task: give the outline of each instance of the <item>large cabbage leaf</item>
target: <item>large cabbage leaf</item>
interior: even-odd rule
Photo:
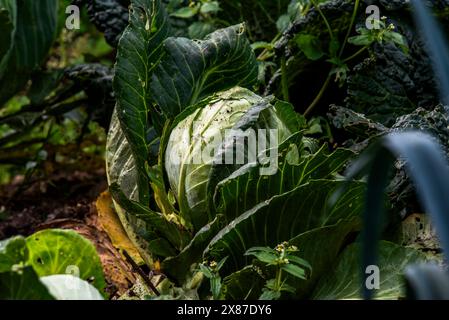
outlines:
[[[345,163],[353,154],[350,150],[340,149],[331,154],[327,154],[327,147],[323,146],[318,152],[295,159],[294,155],[297,145],[294,141],[298,138],[294,136],[280,146],[279,150],[280,156],[279,161],[279,165],[275,174],[266,176],[260,175],[258,166],[254,165],[248,165],[236,171],[227,178],[218,183],[213,197],[215,210],[226,217],[227,221],[229,222],[238,217],[241,213],[274,196],[290,191],[307,182],[315,177],[324,178],[332,178],[334,174],[341,170]]]
[[[362,299],[361,292],[364,285],[360,278],[359,270],[360,258],[360,244],[355,243],[345,249],[337,261],[332,266],[327,274],[322,278],[311,296],[312,299],[325,300],[348,299]],[[379,247],[380,252],[378,265],[380,273],[379,289],[375,289],[375,299],[393,300],[405,297],[405,290],[403,278],[403,273],[406,266],[410,264],[417,263],[425,261],[425,256],[417,250],[411,248],[407,248],[387,241],[381,241]]]
[[[166,11],[159,0],[134,0],[131,5],[130,23],[120,39],[115,70],[114,89],[117,99],[117,114],[133,155],[137,171],[138,192],[139,200],[142,204],[149,205],[149,182],[146,174],[145,165],[150,152],[147,139],[147,132],[149,127],[149,115],[151,108],[151,101],[149,89],[151,72],[158,63],[162,47],[162,43],[170,33]]]
[[[72,230],[48,229],[36,233],[26,238],[19,236],[0,241],[0,299],[32,299],[36,300],[49,299],[72,299],[77,297],[87,299],[93,298],[98,299],[104,299],[100,293],[104,294],[105,282],[101,262],[95,248],[91,242]]]
[[[169,38],[164,43],[164,54],[161,61],[152,76],[151,87],[153,97],[161,111],[167,118],[172,119],[186,108],[215,93],[238,85],[244,87],[250,86],[256,81],[258,69],[254,54],[245,33],[246,27],[242,24],[215,31],[202,40],[192,40],[185,38]]]
[[[10,53],[11,48],[13,43],[15,31],[15,27],[16,11],[17,8],[13,0],[0,0],[0,30],[2,30],[0,37],[0,77],[1,77]]]
[[[364,183],[354,183],[332,208],[328,207],[327,203],[332,193],[345,182],[332,180],[313,180],[283,194],[275,196],[268,200],[260,203],[251,209],[243,213],[230,223],[216,235],[209,245],[205,253],[218,261],[223,257],[230,256],[226,268],[227,272],[237,270],[249,263],[248,258],[243,255],[250,248],[256,246],[266,246],[273,247],[280,243],[287,241],[303,233],[315,228],[327,226],[337,223],[341,219],[350,219],[359,215],[363,207],[363,201]]]
[[[2,105],[18,91],[24,87],[31,73],[42,64],[56,36],[58,0],[43,0],[39,1],[29,0],[19,0],[13,3],[3,0],[0,4],[1,7],[10,9],[9,19],[13,26],[14,37],[10,49],[4,58],[0,63],[0,106]],[[2,19],[7,17],[3,10]]]
[[[53,300],[54,298],[50,293],[47,287],[40,281],[38,276],[32,267],[26,267],[20,270],[12,270],[0,273],[0,299],[5,300]]]
[[[20,236],[16,236],[5,240],[0,241],[0,272],[4,272],[12,269],[13,266],[19,264],[24,261],[28,260],[28,251],[26,248],[26,242],[24,238]]]
[[[138,172],[130,146],[124,134],[115,109],[112,117],[107,139],[106,150],[106,171],[109,185],[117,184],[122,192],[129,200],[138,201]],[[152,258],[149,252],[147,242],[143,240],[144,232],[147,226],[145,222],[137,218],[136,215],[130,214],[116,202],[114,200],[114,207],[126,232],[136,247],[138,248],[141,255],[148,264],[152,265]],[[155,134],[150,137],[153,145],[157,145],[159,140]],[[156,148],[150,148],[150,153],[153,149],[152,155],[157,156],[158,145]]]
[[[296,297],[302,299],[308,298],[315,288],[317,284],[323,276],[330,272],[332,267],[351,233],[356,232],[360,229],[360,223],[358,218],[347,220],[342,220],[333,225],[315,228],[301,234],[289,240],[289,244],[298,246],[301,258],[309,262],[313,269],[313,271],[308,280],[290,279],[288,283],[296,288]],[[273,275],[265,274],[260,275],[255,266],[246,267],[224,278],[226,297],[234,299],[258,299],[262,292],[262,288],[265,282],[264,278],[270,277]],[[251,279],[251,285],[240,285],[240,282],[247,282],[244,278]]]
[[[15,19],[13,10],[16,8],[14,5],[13,1],[2,0],[0,3],[0,28],[2,32],[0,36],[0,77],[2,76],[1,71],[4,66],[2,67],[4,59],[10,49],[13,42],[14,36],[14,30],[15,26],[14,19]]]
[[[245,249],[255,245],[272,245],[277,241],[285,241],[294,238],[302,241],[300,235],[304,233],[304,237],[315,228],[323,228],[329,235],[319,241],[326,241],[335,230],[347,230],[334,233],[344,239],[349,232],[357,230],[357,226],[349,221],[331,228],[340,219],[349,219],[358,214],[362,201],[363,184],[354,184],[348,193],[347,198],[334,209],[327,208],[325,202],[319,199],[329,197],[334,187],[343,183],[331,180],[353,153],[347,150],[338,150],[329,154],[326,147],[321,148],[316,154],[304,155],[300,156],[301,148],[301,135],[298,131],[279,146],[278,172],[271,176],[260,175],[258,164],[252,163],[241,167],[217,185],[214,198],[212,193],[207,196],[215,201],[210,209],[211,214],[216,215],[215,219],[198,231],[192,241],[178,256],[167,259],[162,263],[162,269],[171,277],[181,282],[185,279],[189,265],[200,260],[202,251],[210,244],[213,257],[218,260],[227,255],[234,255],[225,265],[224,275],[245,265],[246,260],[244,256]],[[319,261],[327,261],[328,251],[323,251],[314,258],[312,251],[310,258],[317,263],[317,270],[321,269]],[[320,222],[313,220],[328,214],[332,217]],[[299,207],[297,199],[304,199],[304,205]],[[313,178],[330,179],[311,182]],[[336,244],[341,243],[335,239],[331,243]],[[278,225],[282,230],[273,231]],[[237,242],[236,247],[227,247],[234,244]],[[264,238],[268,234],[271,240]],[[288,231],[283,229],[291,227]],[[339,247],[333,251],[338,252]]]
[[[70,230],[48,229],[36,233],[25,239],[29,254],[28,262],[33,268],[39,276],[44,276],[56,274],[64,274],[74,270],[71,268],[76,268],[81,279],[88,280],[98,289],[101,291],[105,288],[106,283],[104,278],[102,266],[96,250],[92,243],[78,234],[74,231]]]

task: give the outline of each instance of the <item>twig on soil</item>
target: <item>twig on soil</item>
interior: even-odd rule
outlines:
[[[131,265],[134,271],[136,271],[142,278],[146,284],[153,292],[155,294],[160,297],[160,293],[151,281],[151,280],[145,273],[135,262],[124,249],[123,252],[123,253],[126,259]]]

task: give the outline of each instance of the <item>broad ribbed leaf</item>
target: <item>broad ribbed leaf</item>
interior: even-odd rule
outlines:
[[[182,250],[190,241],[190,236],[187,231],[183,229],[178,225],[168,220],[162,214],[154,212],[137,202],[128,199],[126,195],[122,192],[117,184],[113,184],[109,188],[112,195],[115,201],[130,214],[135,216],[138,219],[146,223],[149,230],[153,229],[158,234],[163,238],[168,240],[177,250]]]
[[[358,271],[360,267],[360,252],[361,248],[360,244],[356,243],[348,247],[341,255],[338,261],[330,268],[328,272],[319,283],[312,295],[312,299],[325,300],[350,299],[362,299],[361,293],[364,286],[365,288],[365,281],[361,281],[360,273]],[[381,241],[379,247],[380,251],[379,260],[377,265],[380,271],[380,281],[379,290],[374,290],[375,298],[389,300],[403,298],[405,297],[403,273],[407,265],[425,260],[425,256],[417,250],[411,248],[407,248],[387,241]]]
[[[137,185],[137,172],[134,159],[128,142],[124,134],[117,116],[117,110],[115,110],[112,116],[106,144],[106,171],[109,185],[116,183],[129,199],[136,201],[138,200]],[[117,213],[128,235],[134,243],[138,242],[132,226],[135,219],[127,218],[125,212],[119,206],[115,205]]]
[[[29,258],[28,262],[34,269],[39,276],[44,276],[56,274],[76,273],[79,272],[79,277],[85,280],[89,280],[100,291],[104,289],[105,283],[102,266],[95,248],[91,242],[72,230],[48,229],[36,233],[30,236],[26,240],[29,253]]]
[[[236,272],[235,272],[223,279],[224,291],[226,299],[235,300],[256,300],[260,297],[261,293],[266,281],[256,270],[254,266],[250,265]]]
[[[361,226],[359,217],[348,220],[344,219],[333,225],[326,226],[313,229],[301,234],[294,238],[289,240],[289,244],[297,246],[299,250],[299,256],[308,262],[312,267],[312,272],[310,277],[307,281],[295,280],[296,296],[299,298],[308,298],[319,280],[326,274],[332,270],[331,267],[335,261],[346,242],[348,237],[351,233],[359,231]]]
[[[16,29],[13,46],[6,67],[0,80],[0,106],[5,102],[24,86],[33,70],[39,66],[43,62],[46,55],[52,44],[56,34],[58,2],[57,0],[17,0],[17,12]]]
[[[14,26],[10,12],[6,8],[2,7],[0,2],[0,30],[3,30],[0,34],[0,67],[2,64],[3,58],[8,52],[11,46],[13,40],[13,36]],[[0,69],[0,76],[1,74],[1,67]]]
[[[176,279],[181,283],[184,281],[190,266],[200,260],[204,250],[215,235],[223,228],[224,224],[223,217],[219,215],[211,222],[198,231],[190,243],[176,256],[168,258],[162,262],[162,269],[166,274],[174,279]]]
[[[246,37],[244,25],[237,25],[216,31],[209,35],[203,40],[192,40],[185,38],[168,38],[164,44],[164,55],[159,65],[152,76],[151,91],[154,99],[165,116],[171,119],[188,107],[195,104],[204,98],[217,92],[236,86],[248,87],[257,80],[258,68],[254,53]]]
[[[123,132],[115,110],[112,116],[106,144],[106,171],[109,185],[116,183],[129,200],[138,201],[137,171],[134,158],[133,158],[130,146]],[[148,245],[141,235],[141,230],[145,230],[146,226],[145,222],[139,219],[134,215],[128,213],[114,201],[114,206],[118,216],[127,234],[131,240],[138,249],[140,254],[148,264],[152,265],[152,257],[148,250]],[[150,159],[157,159],[159,139],[153,129],[148,136],[149,145]]]
[[[137,176],[139,200],[142,204],[149,204],[149,184],[145,169],[145,164],[149,155],[149,150],[147,138],[147,134],[149,127],[149,115],[151,108],[151,103],[149,90],[151,73],[159,61],[163,42],[168,36],[170,31],[167,14],[160,0],[132,0],[130,11],[130,22],[119,42],[113,87],[117,98],[117,113],[122,127],[132,151],[137,170]]]
[[[359,219],[354,219],[350,220],[343,220],[334,225],[316,228],[306,232],[288,241],[289,245],[294,245],[298,247],[299,251],[298,255],[312,266],[312,271],[308,280],[302,280],[291,277],[290,276],[287,283],[296,290],[295,297],[301,299],[307,299],[321,277],[329,272],[348,236],[352,232],[358,231],[360,227]],[[246,299],[256,299],[262,294],[262,290],[267,278],[274,277],[274,274],[270,275],[266,274],[262,277],[253,266],[248,266],[224,278],[226,297],[239,300]]]
[[[1,241],[0,242],[0,272],[10,271],[14,265],[20,264],[26,262],[28,258],[28,251],[26,247],[25,239],[21,236],[18,236]]]
[[[341,219],[351,219],[361,212],[363,205],[364,183],[354,182],[347,191],[332,208],[327,206],[327,200],[337,188],[346,182],[329,180],[312,181],[284,194],[276,196],[259,204],[238,217],[216,235],[209,245],[205,253],[207,255],[211,255],[217,260],[226,256],[230,257],[226,267],[232,270],[237,270],[249,262],[243,255],[249,248],[256,246],[266,246],[273,247],[282,242],[287,241],[311,229],[332,225],[336,223]]]
[[[0,37],[0,79],[2,78],[4,70],[5,69],[10,56],[12,47],[14,43],[14,39],[16,30],[17,5],[15,0],[0,0],[0,30],[2,30]]]
[[[26,267],[22,269],[0,273],[0,300],[52,300],[54,299],[44,284],[40,281],[38,276],[32,267]]]
[[[276,195],[282,194],[299,186],[307,182],[312,179],[325,179],[330,178],[342,168],[350,157],[353,156],[353,152],[344,149],[340,149],[329,155],[325,145],[319,151],[314,154],[303,157],[299,160],[293,159],[292,146],[297,148],[298,142],[298,136],[294,136],[280,146],[279,151],[280,156],[278,169],[275,175],[261,175],[259,171],[259,167],[254,165],[248,165],[237,171],[217,185],[215,196],[215,204],[218,212],[222,213],[229,221],[263,201],[267,200]]]

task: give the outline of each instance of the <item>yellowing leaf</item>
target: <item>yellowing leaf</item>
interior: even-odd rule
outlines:
[[[113,245],[120,250],[125,250],[130,256],[137,264],[143,264],[144,262],[137,249],[132,243],[125,231],[116,213],[112,208],[112,199],[108,191],[101,193],[96,202],[96,206],[98,213],[98,217],[100,224],[110,238]]]

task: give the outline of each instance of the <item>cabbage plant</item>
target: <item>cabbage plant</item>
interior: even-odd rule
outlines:
[[[391,300],[405,296],[401,268],[427,258],[429,246],[420,247],[416,240],[422,236],[407,231],[408,224],[421,224],[413,215],[401,221],[389,221],[395,234],[384,235],[394,242],[380,241],[383,187],[396,155],[406,159],[395,166],[395,176],[389,188],[390,212],[401,213],[401,218],[415,208],[409,191],[413,190],[403,170],[409,168],[428,211],[435,219],[443,247],[448,248],[449,236],[441,226],[447,225],[445,196],[441,196],[448,171],[430,137],[414,133],[393,133],[408,127],[428,131],[443,142],[448,141],[447,108],[439,105],[430,60],[435,60],[442,90],[449,86],[447,54],[442,36],[422,6],[436,4],[435,13],[447,21],[447,1],[429,0],[415,11],[430,42],[424,43],[411,22],[410,1],[358,0],[224,0],[220,1],[154,0],[0,0],[0,115],[0,126],[6,134],[0,138],[0,163],[30,162],[27,155],[46,148],[48,138],[53,140],[52,125],[70,111],[84,105],[88,114],[81,136],[90,120],[101,120],[101,125],[107,126],[113,108],[115,113],[109,130],[106,163],[110,189],[120,221],[150,268],[166,280],[156,286],[143,274],[152,292],[173,298],[254,299],[302,298],[325,299],[356,299],[365,288],[365,296]],[[102,298],[105,282],[95,249],[71,232],[52,230],[0,242],[0,296],[7,298],[39,298],[43,299]],[[59,34],[56,48],[52,46],[66,15],[62,4],[84,5],[88,17],[117,53],[114,67],[93,63],[70,66],[60,71],[55,63],[64,46],[66,33]],[[418,298],[448,296],[439,289],[449,278],[435,267],[425,265],[408,271],[409,281]],[[382,139],[353,166],[354,172],[371,170],[368,180],[347,181],[341,174],[356,154],[381,135]],[[362,274],[366,280],[373,279],[366,271],[375,263],[380,271],[381,287],[374,291],[359,279],[361,251],[364,255]],[[369,20],[363,7],[376,5],[384,16]],[[73,263],[80,266],[80,278],[59,274],[73,269]],[[364,232],[360,234],[364,197],[366,202]],[[81,289],[74,291],[64,285],[68,280]],[[42,164],[46,157],[41,151],[35,161]],[[40,169],[33,164],[24,177]],[[330,120],[328,124],[325,115],[332,102]],[[22,290],[24,282],[34,290]],[[447,101],[447,88],[440,100]],[[93,55],[95,60],[110,57]],[[103,51],[103,43],[93,51]],[[339,197],[331,197],[337,189]]]
[[[215,182],[210,177],[212,171],[221,178],[230,173],[230,168],[235,169],[247,163],[268,162],[268,166],[276,173],[277,159],[277,146],[298,129],[284,117],[294,112],[291,107],[281,103],[272,106],[269,102],[248,90],[240,87],[236,87],[217,94],[206,107],[199,108],[179,123],[172,131],[165,152],[165,168],[171,189],[175,194],[183,218],[196,227],[202,227],[207,221],[207,190],[214,188]],[[261,174],[270,174],[269,168],[265,169]],[[223,171],[223,164],[227,169],[224,174],[216,171]]]
[[[338,279],[326,279],[325,275],[335,274],[330,269],[341,252],[345,252],[345,269],[353,268],[358,247],[350,240],[359,232],[365,181],[346,182],[338,174],[355,153],[345,149],[332,150],[326,145],[321,146],[306,135],[306,121],[290,104],[272,97],[262,97],[252,92],[258,76],[258,63],[246,35],[246,26],[241,24],[217,30],[201,40],[174,37],[161,0],[132,0],[130,22],[119,41],[114,82],[117,103],[108,136],[107,153],[107,174],[116,210],[125,229],[150,267],[158,269],[185,292],[196,291],[195,297],[204,297],[200,286],[207,285],[200,265],[219,266],[219,274],[214,274],[214,279],[222,279],[220,286],[214,285],[214,296],[233,299],[259,299],[268,279],[278,278],[276,271],[245,253],[256,247],[274,248],[283,243],[298,249],[298,255],[313,271],[305,277],[287,277],[288,288],[294,288],[282,294],[303,298],[339,298]],[[379,294],[390,297],[400,297],[402,292],[398,271],[385,257],[382,269],[394,274],[391,285]],[[383,253],[386,258],[393,252],[400,252],[398,263],[420,260],[419,253],[410,254],[398,245],[386,242]],[[332,206],[328,205],[330,195],[345,184],[345,190]],[[289,261],[283,261],[283,268],[290,270]]]

